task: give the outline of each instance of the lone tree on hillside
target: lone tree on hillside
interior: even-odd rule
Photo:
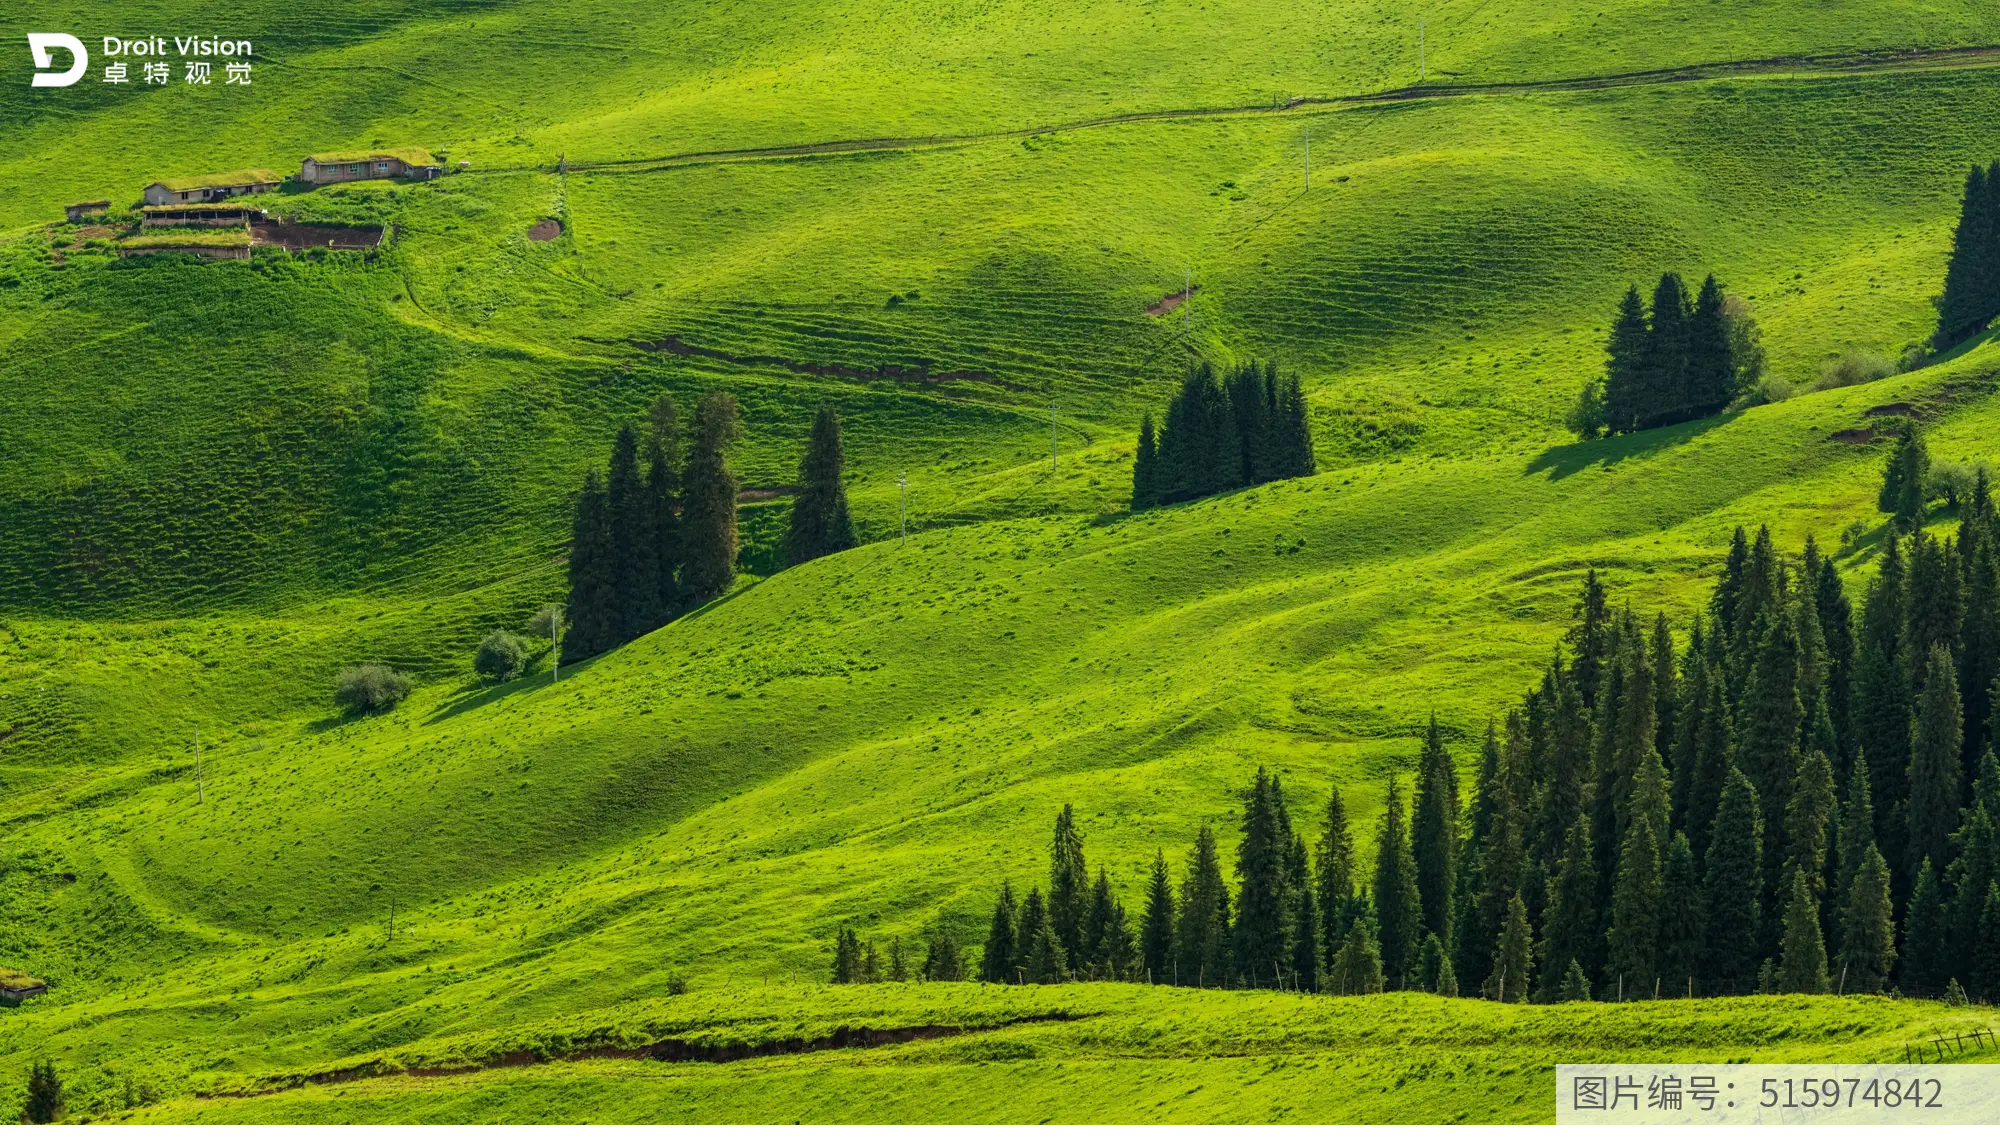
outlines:
[[[476,672],[494,682],[504,682],[519,675],[526,657],[525,647],[518,636],[505,631],[494,631],[484,638],[475,652],[474,665]]]
[[[1882,486],[1878,495],[1878,509],[1894,516],[1899,527],[1906,533],[1920,529],[1924,521],[1928,497],[1926,489],[1930,478],[1930,460],[1920,432],[1915,423],[1906,421],[1899,430],[1896,447],[1885,466]]]
[[[727,592],[733,586],[738,546],[736,507],[737,481],[728,464],[728,449],[741,437],[740,418],[736,401],[728,393],[710,392],[702,398],[695,413],[692,445],[683,477],[682,535],[684,559],[683,588],[688,604],[698,606]]]
[[[1943,350],[1983,330],[2000,312],[2000,161],[1987,170],[1975,165],[1969,170],[1963,194],[1961,210],[1941,294],[1934,300],[1938,310],[1938,326],[1932,338],[1933,347]]]
[[[789,565],[798,565],[822,556],[853,548],[856,544],[843,482],[844,458],[841,425],[836,411],[829,405],[822,405],[815,416],[808,447],[799,465],[800,489],[794,501],[787,542]]]
[[[22,1116],[23,1122],[31,1124],[50,1124],[59,1121],[64,1116],[64,1093],[62,1084],[51,1061],[37,1061],[32,1065],[27,1085],[27,1097]]]
[[[411,685],[408,679],[393,669],[378,663],[342,669],[336,677],[335,692],[336,702],[348,712],[358,714],[392,709],[408,695]]]

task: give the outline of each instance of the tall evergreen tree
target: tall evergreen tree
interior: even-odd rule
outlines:
[[[1943,880],[1950,894],[1948,943],[1955,959],[1969,958],[1978,938],[1978,923],[1988,885],[2000,880],[2000,836],[1996,836],[1995,816],[1987,802],[1976,802],[1965,814],[1965,821],[1953,838],[1958,853],[1947,867]]]
[[[837,930],[831,980],[833,984],[856,984],[865,980],[865,973],[860,945],[858,939],[852,930],[844,926]]]
[[[1640,985],[1659,977],[1657,955],[1664,904],[1660,849],[1651,823],[1645,815],[1636,813],[1622,843],[1612,898],[1611,923],[1606,936],[1609,949],[1606,983],[1623,978],[1627,983]]]
[[[1732,768],[1726,777],[1707,856],[1704,889],[1708,905],[1709,976],[1724,987],[1747,987],[1754,977],[1759,959],[1759,932],[1761,928],[1763,814],[1756,789],[1739,768]]]
[[[1226,386],[1228,401],[1235,426],[1237,475],[1233,485],[1243,486],[1254,485],[1272,477],[1273,459],[1270,432],[1274,409],[1267,397],[1262,369],[1253,361],[1230,370]]]
[[[1310,476],[1317,471],[1314,445],[1307,402],[1299,377],[1295,373],[1283,381],[1278,390],[1278,397],[1272,423],[1280,442],[1277,454],[1279,465],[1271,477],[1288,478]]]
[[[1942,990],[1951,975],[1948,942],[1949,921],[1944,894],[1932,865],[1926,859],[1917,872],[1914,888],[1905,907],[1903,949],[1903,964],[1900,972],[1906,987],[1922,992]]]
[[[1648,329],[1643,303],[1635,285],[1622,298],[1612,326],[1606,349],[1608,358],[1604,387],[1605,410],[1609,431],[1614,434],[1636,430],[1647,405],[1646,360]]]
[[[1325,987],[1337,995],[1362,995],[1381,992],[1386,987],[1376,917],[1364,898],[1343,938],[1340,949],[1334,954]]]
[[[1533,939],[1525,905],[1518,893],[1509,902],[1506,921],[1494,956],[1492,972],[1484,989],[1497,1000],[1508,1002],[1526,1002],[1533,980]]]
[[[1080,968],[1088,962],[1090,948],[1085,945],[1084,928],[1088,905],[1087,894],[1089,887],[1081,837],[1075,826],[1072,806],[1065,803],[1056,821],[1050,847],[1050,884],[1047,903],[1052,927],[1063,947],[1068,962]]]
[[[654,545],[652,556],[654,566],[652,576],[658,591],[652,605],[652,620],[655,627],[671,619],[678,604],[680,567],[682,560],[678,511],[678,474],[672,451],[664,440],[656,437],[648,443],[648,467],[644,491]]]
[[[1728,772],[1737,765],[1734,720],[1728,701],[1724,680],[1719,669],[1705,669],[1703,675],[1706,691],[1701,703],[1701,719],[1694,740],[1694,767],[1688,778],[1687,805],[1687,829],[1693,850],[1704,856],[1712,835],[1712,825]]]
[[[1039,887],[1030,887],[1020,910],[1016,926],[1016,940],[1012,963],[1015,973],[1013,980],[1019,982],[1057,981],[1061,978],[1048,975],[1067,968],[1067,962],[1057,962],[1049,949],[1052,944],[1055,953],[1061,953],[1061,946],[1050,921],[1048,908]],[[1039,963],[1035,960],[1038,954],[1043,958]]]
[[[1277,986],[1282,980],[1282,971],[1290,958],[1288,942],[1292,918],[1287,912],[1287,879],[1288,837],[1281,832],[1272,782],[1261,767],[1245,803],[1243,834],[1237,855],[1238,902],[1234,912],[1233,946],[1236,975],[1252,986]]]
[[[990,924],[981,967],[981,980],[990,983],[1009,983],[1014,981],[1015,956],[1019,938],[1016,928],[1016,906],[1010,885],[1003,882]]]
[[[699,605],[727,593],[734,583],[738,543],[736,507],[737,481],[728,464],[728,449],[741,437],[740,417],[735,399],[726,393],[710,392],[702,398],[695,413],[693,439],[683,477],[682,535],[684,559],[683,590],[690,605]]]
[[[1815,898],[1819,897],[1829,888],[1824,876],[1836,804],[1831,765],[1824,753],[1816,750],[1802,760],[1787,809],[1784,839],[1788,845],[1781,873],[1789,880],[1794,869],[1803,873]]]
[[[1178,962],[1177,970],[1180,983],[1214,987],[1227,984],[1230,935],[1228,900],[1212,830],[1205,824],[1198,832],[1179,900]]]
[[[1372,896],[1381,925],[1379,934],[1384,968],[1391,985],[1402,987],[1413,969],[1422,927],[1422,909],[1415,861],[1410,847],[1409,832],[1400,788],[1393,774],[1389,781],[1382,825],[1378,837],[1378,851]]]
[[[1563,863],[1566,843],[1573,821],[1585,810],[1586,784],[1590,774],[1590,718],[1570,669],[1555,672],[1555,698],[1550,713],[1549,777],[1541,792],[1535,818],[1533,854],[1545,867],[1554,868]],[[1565,961],[1544,956],[1544,961]]]
[[[1306,993],[1318,990],[1321,954],[1319,938],[1320,921],[1303,838],[1293,834],[1287,864],[1292,928],[1290,934],[1290,986]]]
[[[1148,411],[1143,416],[1134,458],[1131,509],[1136,512],[1158,505],[1158,456],[1153,417]]]
[[[1581,596],[1573,609],[1574,622],[1564,637],[1572,656],[1570,675],[1586,705],[1594,707],[1595,698],[1601,683],[1600,674],[1608,657],[1613,619],[1603,582],[1594,568],[1588,568]]]
[[[1459,801],[1456,772],[1433,712],[1418,760],[1411,838],[1424,931],[1438,935],[1441,944],[1450,945],[1452,938],[1451,922],[1459,831]]]
[[[1785,912],[1782,954],[1778,984],[1782,992],[1823,994],[1829,987],[1826,949],[1819,921],[1819,902],[1802,867],[1794,870],[1790,892],[1790,901]]]
[[[1600,957],[1601,940],[1598,923],[1597,872],[1588,817],[1579,811],[1568,831],[1559,872],[1550,887],[1548,901],[1544,911],[1542,962],[1578,962],[1588,974]],[[1545,998],[1552,996],[1561,979],[1551,971],[1544,973]]]
[[[843,481],[844,451],[839,417],[831,405],[822,405],[815,414],[808,445],[799,465],[799,490],[795,497],[786,545],[790,565],[794,565],[852,548],[856,543]]]
[[[1653,292],[1648,333],[1642,368],[1643,401],[1639,427],[1651,427],[1685,418],[1690,405],[1688,385],[1688,365],[1691,320],[1684,283],[1677,273],[1664,273]]]
[[[1701,958],[1705,941],[1705,907],[1696,866],[1689,840],[1685,832],[1676,832],[1669,848],[1662,880],[1662,907],[1660,923],[1660,974],[1677,993],[1692,988],[1692,980],[1701,970]]]
[[[1760,877],[1766,891],[1759,911],[1768,922],[1763,941],[1767,956],[1776,952],[1785,900],[1779,886],[1786,849],[1784,818],[1798,764],[1803,708],[1798,689],[1799,651],[1794,624],[1788,621],[1768,621],[1751,672],[1739,718],[1739,765],[1754,784],[1765,813],[1761,835],[1765,864]]]
[[[1982,329],[2000,310],[2000,264],[1996,264],[1995,246],[2000,243],[2000,233],[1996,233],[1996,192],[1987,170],[1975,164],[1969,170],[1963,193],[1960,218],[1955,233],[1938,308],[1938,325],[1931,342],[1938,349],[1948,348]]]
[[[1650,641],[1652,653],[1652,675],[1655,705],[1653,718],[1655,731],[1654,748],[1663,760],[1671,754],[1674,740],[1679,700],[1679,691],[1672,635],[1665,612],[1657,613],[1654,631]]]
[[[613,547],[618,638],[621,643],[656,628],[659,622],[658,605],[660,590],[654,510],[641,478],[638,463],[638,436],[633,427],[625,426],[617,434],[612,451],[607,482],[607,498]]]
[[[1919,699],[1911,732],[1906,857],[1913,867],[1923,859],[1941,867],[1948,864],[1951,835],[1958,825],[1962,776],[1961,739],[1963,724],[1957,681],[1950,654],[1944,645],[1931,646],[1928,679]]]
[[[1324,947],[1330,972],[1332,959],[1341,948],[1358,909],[1358,888],[1351,831],[1343,800],[1337,788],[1330,790],[1321,839],[1315,855],[1316,892],[1321,922],[1320,944]]]
[[[1878,496],[1878,509],[1891,514],[1902,531],[1914,533],[1920,530],[1925,520],[1929,459],[1920,431],[1913,422],[1907,422],[1899,429],[1897,444],[1885,467],[1883,483]]]
[[[1073,962],[1080,975],[1091,980],[1121,980],[1111,969],[1111,948],[1109,942],[1119,909],[1110,886],[1107,873],[1101,867],[1092,885],[1080,941],[1084,949],[1083,955]]]
[[[2000,883],[1988,884],[1984,898],[1978,930],[1979,936],[1966,964],[1974,987],[1974,992],[1989,1003],[2000,996]]]
[[[613,544],[610,513],[603,482],[594,470],[587,474],[575,508],[567,573],[569,590],[565,610],[567,629],[562,642],[564,663],[595,656],[617,646],[620,634],[617,591],[617,552]]]
[[[1830,557],[1819,561],[1813,584],[1814,598],[1827,654],[1826,685],[1827,709],[1839,743],[1837,752],[1833,757],[1836,777],[1844,786],[1856,749],[1852,733],[1851,708],[1854,674],[1857,664],[1857,649],[1852,608],[1844,589],[1837,565]]]
[[[1845,901],[1851,898],[1853,881],[1871,848],[1880,858],[1868,775],[1864,764],[1855,764],[1850,772],[1846,802],[1841,806],[1838,829],[1837,875],[1834,885],[1835,899]],[[1839,919],[1839,929],[1843,944],[1847,935],[1845,911]]]
[[[1147,890],[1147,904],[1141,927],[1139,954],[1141,962],[1154,984],[1165,984],[1175,977],[1175,906],[1168,868],[1163,852],[1157,850]]]
[[[1685,365],[1686,403],[1685,414],[1696,417],[1713,415],[1729,404],[1736,395],[1737,370],[1731,354],[1730,334],[1724,312],[1724,294],[1714,275],[1706,277],[1695,299],[1688,323]]]
[[[1840,962],[1846,974],[1841,991],[1867,994],[1879,992],[1885,983],[1896,957],[1888,867],[1878,848],[1870,841],[1852,877],[1841,918],[1842,942]]]
[[[1858,754],[1865,756],[1882,851],[1890,863],[1895,893],[1901,896],[1910,881],[1906,870],[1907,794],[1912,696],[1902,647],[1905,577],[1901,543],[1893,532],[1883,541],[1880,567],[1864,600],[1854,714]]]

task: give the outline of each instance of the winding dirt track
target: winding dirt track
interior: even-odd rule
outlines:
[[[1733,77],[1781,74],[1815,76],[1984,67],[2000,64],[2000,44],[1947,49],[1893,50],[1811,56],[1799,55],[1694,64],[1679,67],[1563,79],[1475,84],[1428,84],[1353,95],[1297,98],[1283,104],[1173,109],[1127,113],[1033,127],[964,134],[852,139],[619,160],[568,162],[568,172],[597,174],[644,173],[670,168],[730,162],[778,161],[805,157],[945,148],[1141,122],[1280,115],[1316,108],[1381,105],[1432,99],[1570,92],[1706,81]]]

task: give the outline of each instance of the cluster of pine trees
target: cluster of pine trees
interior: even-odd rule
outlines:
[[[881,982],[931,981],[952,982],[966,979],[962,951],[955,938],[939,923],[926,933],[924,960],[913,968],[901,936],[891,938],[886,956],[880,953],[872,940],[862,942],[851,928],[842,926],[836,934],[832,978],[833,984],[871,984]]]
[[[740,415],[733,396],[712,391],[697,403],[684,461],[678,413],[671,396],[663,393],[649,409],[644,437],[630,425],[620,429],[613,445],[607,473],[588,472],[578,497],[572,527],[562,660],[566,663],[595,656],[660,627],[679,613],[725,594],[734,585],[739,544],[736,507],[738,482],[729,465],[729,449],[741,436]],[[842,479],[844,457],[839,418],[825,406],[817,413],[804,457],[788,537],[788,557],[792,565],[854,546],[855,540]]]
[[[2000,312],[2000,161],[1986,169],[1974,164],[1968,174],[1942,293],[1935,300],[1939,316],[1932,342],[1937,349],[1946,349],[1983,330]]]
[[[1587,439],[1604,430],[1614,435],[1715,415],[1758,379],[1764,361],[1754,322],[1739,299],[1727,298],[1711,274],[1691,301],[1680,275],[1667,272],[1654,289],[1649,310],[1634,285],[1622,298],[1607,345],[1608,365],[1601,386],[1595,381],[1587,386],[1570,425]]]
[[[1647,631],[1628,609],[1615,613],[1595,571],[1587,574],[1574,625],[1536,689],[1485,734],[1469,798],[1434,718],[1424,738],[1408,808],[1400,778],[1390,777],[1372,875],[1362,881],[1342,797],[1332,793],[1313,855],[1293,828],[1280,782],[1260,771],[1247,795],[1232,889],[1210,828],[1200,830],[1177,889],[1157,852],[1136,937],[1104,871],[1090,879],[1070,808],[1056,822],[1049,881],[1020,902],[1002,885],[979,970],[984,981],[1044,983],[1084,979],[1362,993],[1412,987],[1456,996],[1463,985],[1491,999],[1557,1001],[1769,991],[1963,993],[2000,1001],[2000,767],[1992,748],[2000,689],[2000,523],[1982,476],[1955,538],[1892,531],[1858,614],[1835,566],[1809,539],[1797,560],[1779,556],[1766,529],[1750,540],[1739,528],[1708,607],[1678,651],[1663,613]]]
[[[1143,419],[1133,468],[1133,510],[1195,499],[1241,487],[1312,474],[1316,470],[1310,424],[1302,388],[1296,375],[1280,378],[1275,362],[1236,365],[1219,383],[1213,366],[1205,361],[1191,367],[1179,392],[1172,398],[1157,437],[1150,412]]]

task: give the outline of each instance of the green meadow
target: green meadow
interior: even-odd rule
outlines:
[[[1240,793],[1260,765],[1281,773],[1295,817],[1314,817],[1338,786],[1365,838],[1434,711],[1460,764],[1551,657],[1587,567],[1638,613],[1691,622],[1739,524],[1835,551],[1856,597],[1883,531],[1874,500],[1886,449],[1851,437],[1910,404],[1937,458],[1994,460],[2000,350],[1985,342],[1903,376],[1581,445],[1560,426],[1627,283],[1712,272],[1753,307],[1775,375],[1806,388],[1843,351],[1897,356],[1929,335],[1966,164],[2000,157],[1990,60],[2000,27],[1972,3],[1668,10],[1651,4],[1447,4],[1425,16],[1426,81],[1465,90],[1339,102],[1416,83],[1416,13],[1368,3],[1210,5],[434,3],[380,0],[309,13],[255,2],[205,31],[259,43],[252,88],[0,90],[0,962],[50,980],[51,993],[0,1013],[0,1113],[41,1058],[58,1063],[74,1116],[152,1121],[1548,1121],[1561,1060],[1893,1060],[1911,1042],[1988,1023],[1985,1010],[1873,998],[1763,998],[1527,1008],[1405,994],[1350,999],[1118,987],[822,986],[839,926],[884,943],[942,921],[976,947],[998,883],[1043,877],[1048,826],[1065,803],[1131,908],[1157,848],[1176,865],[1203,822],[1232,847]],[[714,388],[743,404],[744,575],[738,592],[552,680],[543,643],[525,678],[489,687],[472,676],[472,647],[559,597],[575,486],[661,391],[687,407]],[[380,254],[116,257],[101,234],[59,222],[64,202],[108,196],[122,207],[151,179],[414,143],[471,165],[433,184],[360,183],[256,200],[299,221],[388,226]],[[1274,358],[1306,380],[1321,473],[1135,516],[1127,511],[1134,432],[1194,359]],[[787,501],[813,410],[830,401],[841,411],[860,548],[780,572]],[[343,719],[330,698],[336,669],[379,660],[419,682],[394,712]],[[84,37],[172,30],[176,8],[52,3],[31,19]],[[1546,83],[1734,61],[1758,66],[1575,90]],[[752,1054],[712,1065],[607,1055],[664,1042]],[[863,1029],[886,1037],[868,1047],[786,1050]]]

